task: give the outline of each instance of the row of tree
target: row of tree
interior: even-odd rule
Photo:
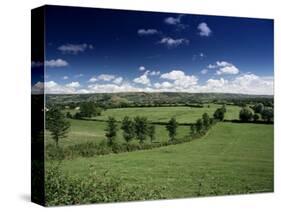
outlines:
[[[146,138],[149,137],[151,142],[155,139],[155,125],[149,123],[146,117],[142,117],[138,116],[133,119],[127,116],[125,116],[121,124],[121,128],[123,131],[123,138],[124,138],[126,142],[130,142],[132,139],[136,138],[141,143],[143,143]],[[117,135],[118,130],[119,130],[117,122],[115,118],[113,117],[109,117],[107,122],[107,126],[105,130],[105,135],[107,138],[109,146],[110,145],[112,145]]]
[[[151,142],[155,139],[155,125],[150,124],[146,117],[142,117],[138,116],[133,119],[127,116],[125,116],[121,124],[121,128],[123,131],[123,137],[126,142],[130,142],[132,139],[136,138],[142,144],[146,138],[149,137]],[[214,114],[214,118],[210,118],[208,114],[204,113],[201,118],[197,120],[195,124],[192,124],[190,128],[191,130],[191,135],[205,131],[206,131],[214,124],[215,120],[221,121],[224,119],[224,115],[226,111],[225,105],[221,106],[223,107],[217,109]],[[117,135],[118,127],[117,120],[113,117],[109,117],[107,122],[107,126],[105,130],[106,131],[105,135],[107,138],[109,145],[112,145]],[[178,123],[173,116],[169,121],[166,126],[166,130],[168,131],[169,137],[169,141],[172,142],[174,141],[177,134]]]

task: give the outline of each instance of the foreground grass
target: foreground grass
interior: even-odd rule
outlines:
[[[72,160],[65,160],[62,164],[63,172],[70,175],[74,175],[86,181],[90,169],[94,169],[98,173],[102,173],[108,169],[113,176],[122,178],[127,183],[132,185],[136,184],[144,186],[148,188],[154,186],[166,186],[165,195],[169,198],[174,198],[207,195],[217,195],[262,192],[268,192],[273,191],[273,125],[268,125],[219,123],[204,137],[193,142],[159,148],[151,150],[109,155],[90,158],[79,158]]]

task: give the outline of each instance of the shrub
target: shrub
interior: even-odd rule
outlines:
[[[214,119],[222,121],[224,120],[225,109],[221,108],[219,108],[214,112],[213,117],[214,115]]]
[[[253,119],[255,122],[261,119],[261,115],[259,113],[255,113],[253,116]]]
[[[165,198],[163,191],[166,187],[152,188],[147,188],[146,186],[136,185],[132,186],[124,184],[121,179],[109,175],[108,172],[104,172],[98,175],[96,172],[92,171],[90,175],[82,178],[74,177],[65,174],[61,171],[59,163],[53,163],[46,166],[45,181],[45,189],[46,205],[50,206],[55,205],[61,205],[84,204],[88,203],[109,202],[126,201],[137,200],[156,199],[160,199]]]
[[[105,136],[106,136],[108,141],[108,145],[112,145],[117,135],[118,128],[116,119],[113,117],[109,117],[107,122],[107,126],[105,130]]]
[[[171,118],[167,125],[166,124],[166,128],[169,133],[170,141],[173,142],[176,135],[176,133],[178,125],[175,118]]]
[[[253,113],[251,109],[247,107],[243,107],[245,108],[242,108],[239,114],[239,117],[241,121],[246,122],[250,121],[252,119],[253,115]]]
[[[135,126],[133,121],[127,116],[126,115],[122,121],[121,129],[123,130],[123,135],[124,139],[128,142],[132,140],[135,136]]]
[[[134,120],[135,120],[135,132],[136,138],[141,142],[139,143],[143,143],[146,138],[147,134],[148,122],[146,117],[142,117],[137,116]]]

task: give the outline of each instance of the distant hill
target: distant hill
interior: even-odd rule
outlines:
[[[142,105],[151,104],[175,104],[198,103],[214,102],[233,101],[241,101],[245,100],[252,101],[273,101],[273,95],[255,95],[241,94],[219,93],[194,93],[172,92],[146,93],[147,92],[125,92],[123,93],[105,93],[83,94],[47,94],[46,96],[47,104],[66,104],[73,103],[86,102],[90,101],[105,104],[138,104]]]

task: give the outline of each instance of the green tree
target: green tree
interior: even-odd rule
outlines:
[[[255,122],[261,119],[261,115],[259,113],[255,113],[253,116],[253,119]]]
[[[239,117],[241,121],[246,122],[251,120],[253,116],[253,113],[251,109],[247,107],[243,107],[245,108],[242,108],[239,114]]]
[[[178,123],[177,123],[175,118],[173,116],[173,119],[172,117],[166,126],[166,128],[169,134],[170,140],[172,142],[173,142],[177,132]]]
[[[202,130],[204,125],[203,124],[203,120],[202,119],[198,119],[196,122],[196,125],[195,123],[197,133],[200,133]]]
[[[107,122],[107,126],[105,130],[105,136],[107,137],[108,143],[111,146],[113,143],[116,137],[118,129],[117,123],[115,118],[113,117],[109,117]]]
[[[222,121],[224,120],[224,116],[225,112],[223,111],[226,111],[222,108],[218,108],[214,113],[213,115],[214,119]]]
[[[81,119],[82,117],[81,113],[80,112],[76,112],[73,117],[75,119]]]
[[[126,115],[122,121],[121,129],[123,130],[123,136],[126,141],[127,142],[131,141],[134,138],[135,134],[134,129],[135,131],[135,126],[133,121],[127,116]]]
[[[265,108],[262,113],[261,115],[263,120],[268,122],[273,121],[274,117],[274,113],[272,108]]]
[[[263,103],[259,103],[255,105],[254,106],[253,108],[255,113],[260,113],[261,115],[263,111],[265,107],[264,107]]]
[[[66,137],[70,126],[70,122],[66,120],[65,116],[59,109],[54,107],[55,108],[51,108],[47,113],[46,111],[46,129],[50,131],[51,135],[51,136],[54,140],[56,144],[57,147],[59,143],[59,139],[64,138]]]
[[[81,104],[80,108],[80,112],[82,117],[93,117],[101,115],[102,109],[94,104],[93,102],[85,102]]]
[[[155,125],[151,124],[148,126],[148,135],[150,139],[151,143],[155,138]]]
[[[196,126],[193,124],[191,124],[190,129],[190,135],[194,135],[196,132]]]
[[[138,116],[134,118],[135,124],[135,132],[136,138],[141,142],[139,143],[144,143],[142,142],[146,139],[148,128],[148,122],[146,117],[140,117]]]
[[[73,118],[71,113],[69,112],[66,113],[66,118],[70,118],[69,119]]]
[[[208,114],[206,113],[205,112],[202,116],[203,121],[203,125],[205,129],[209,129],[210,125],[210,118]]]

